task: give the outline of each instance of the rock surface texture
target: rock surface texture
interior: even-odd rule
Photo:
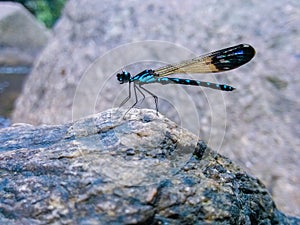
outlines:
[[[230,0],[221,3],[215,0],[192,1],[165,1],[153,0],[141,3],[135,0],[118,1],[100,0],[69,0],[62,16],[53,31],[54,37],[44,51],[32,72],[16,105],[12,121],[34,124],[59,124],[109,109],[117,106],[128,92],[127,85],[121,86],[116,79],[115,74],[124,68],[134,74],[148,68],[155,68],[164,64],[186,59],[211,51],[243,43],[250,43],[258,52],[252,61],[239,69],[216,76],[218,82],[229,84],[237,88],[233,93],[222,93],[196,87],[183,87],[179,85],[160,86],[148,85],[149,90],[158,95],[160,112],[197,135],[208,141],[208,145],[217,151],[222,148],[222,153],[241,165],[250,173],[262,180],[282,211],[294,215],[300,216],[300,151],[299,82],[300,66],[300,27],[299,0],[276,1],[270,0],[262,1],[258,0],[248,1]],[[197,75],[192,78],[207,81],[215,81],[212,75]],[[154,108],[153,99],[147,98],[142,107]],[[177,77],[191,76],[181,74]]]
[[[113,109],[71,123],[53,126],[34,126],[21,124],[0,130],[0,171],[1,175],[0,188],[0,224],[7,224],[250,224],[297,224],[300,220],[286,216],[278,210],[264,185],[257,179],[250,176],[229,160],[209,148],[194,135],[162,116],[151,110],[133,110],[123,117],[125,111]]]

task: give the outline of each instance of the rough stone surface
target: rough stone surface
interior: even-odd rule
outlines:
[[[50,32],[41,24],[36,21],[36,20],[21,4],[8,2],[0,2],[0,65],[8,65],[12,66],[17,65],[31,65],[37,55],[45,46],[47,42],[50,37]]]
[[[0,188],[0,224],[7,224],[298,224],[300,219],[286,216],[278,210],[264,185],[257,179],[250,176],[229,160],[209,148],[193,134],[151,110],[133,110],[123,117],[125,111],[113,109],[74,122],[61,125],[43,126],[36,127],[27,124],[20,124],[0,130],[0,171],[1,175]]]
[[[230,0],[222,3],[216,0],[192,1],[163,1],[153,0],[141,3],[133,0],[122,1],[72,0],[68,2],[61,19],[54,30],[55,37],[47,47],[32,73],[17,104],[13,117],[14,122],[23,122],[37,124],[55,124],[73,120],[74,97],[81,96],[81,101],[75,103],[82,110],[86,110],[86,115],[113,107],[127,94],[127,89],[119,86],[114,74],[125,67],[134,73],[146,67],[145,60],[152,60],[166,63],[179,58],[185,59],[191,56],[186,51],[174,52],[175,44],[191,49],[195,55],[244,42],[253,45],[258,52],[252,62],[241,68],[217,77],[219,81],[228,83],[237,88],[234,93],[224,94],[207,90],[203,95],[198,87],[183,88],[173,85],[166,87],[157,87],[164,94],[170,94],[165,98],[160,100],[160,112],[206,140],[210,146],[228,156],[264,182],[281,210],[287,213],[300,216],[300,175],[299,171],[300,153],[299,126],[300,122],[299,85],[298,79],[300,59],[300,29],[299,0],[277,1],[268,0],[264,1],[257,0],[249,1]],[[122,46],[122,52],[115,48],[123,44],[146,40],[161,40],[167,47],[146,56],[146,52],[156,48],[149,44],[144,48]],[[90,70],[90,74],[99,74],[97,78],[91,79],[84,90],[78,88],[96,59],[101,56],[106,59],[104,65],[109,65],[110,70],[100,67]],[[195,76],[202,80],[210,80],[211,75]],[[142,107],[149,106],[154,107],[151,99]],[[136,61],[125,61],[128,57]],[[175,108],[172,102],[178,102]],[[175,43],[173,47],[167,43]],[[141,61],[145,64],[136,64]]]

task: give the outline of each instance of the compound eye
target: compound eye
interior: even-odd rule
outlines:
[[[122,71],[122,73],[118,73],[117,76],[118,81],[122,84],[128,82],[129,82],[131,76],[129,72],[125,71]]]
[[[117,76],[117,80],[120,81],[124,80],[123,79],[123,74],[118,73],[116,76]]]

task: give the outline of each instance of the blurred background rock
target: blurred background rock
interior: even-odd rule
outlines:
[[[221,76],[217,78],[238,88],[235,92],[222,97],[226,103],[226,130],[220,153],[226,155],[239,164],[250,173],[263,181],[272,195],[279,209],[286,213],[300,216],[300,175],[298,171],[300,164],[300,130],[299,77],[300,49],[299,44],[300,4],[298,0],[261,1],[257,0],[249,1],[230,0],[222,3],[216,0],[194,1],[141,1],[71,0],[67,2],[60,18],[52,29],[53,38],[45,31],[48,42],[42,53],[35,54],[34,66],[16,103],[11,117],[13,122],[22,122],[34,124],[57,124],[72,120],[72,110],[74,97],[81,78],[96,59],[122,44],[148,40],[159,40],[183,46],[198,54],[204,53],[241,43],[249,43],[255,47],[257,54],[249,65]],[[211,125],[210,107],[214,106],[214,102],[207,103],[204,98],[194,103],[200,118],[195,118],[189,114],[188,105],[182,104],[184,120],[200,120],[199,135],[206,139],[212,138],[223,139],[222,133],[210,133]],[[105,85],[99,100],[93,104],[95,111],[101,111],[111,107],[121,89],[112,72],[109,76],[113,79]],[[160,104],[160,112],[177,121],[178,116],[169,113],[175,110]],[[196,88],[188,88],[189,96],[198,96],[202,93]],[[162,86],[177,98],[175,88]],[[221,116],[212,118],[218,123],[222,123],[225,117]],[[16,36],[33,35],[27,29]],[[90,101],[81,101],[82,109],[90,105]],[[94,93],[87,90],[86,99]],[[34,31],[34,36],[42,32]],[[123,58],[130,53],[124,52]],[[95,87],[102,84],[94,83]],[[12,29],[17,33],[17,28]]]
[[[51,31],[45,27],[51,28],[60,14],[60,11],[65,1],[42,1],[21,0],[13,2],[5,1],[0,1],[0,119],[0,127],[8,125],[11,112],[13,108],[13,104],[20,92],[24,81],[31,70],[32,66],[42,49],[44,48],[51,36]]]

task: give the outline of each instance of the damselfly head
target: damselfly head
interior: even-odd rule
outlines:
[[[126,71],[122,71],[122,73],[118,73],[117,76],[117,78],[120,83],[121,84],[126,83],[130,81],[131,75],[130,73]]]

